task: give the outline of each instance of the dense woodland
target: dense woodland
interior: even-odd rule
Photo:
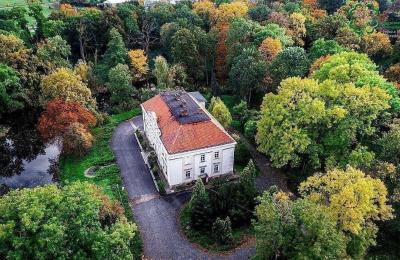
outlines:
[[[234,225],[253,225],[256,238],[257,258],[333,259],[375,257],[400,258],[400,210],[400,95],[400,36],[384,27],[399,20],[400,5],[388,0],[368,1],[321,0],[189,1],[183,0],[174,5],[159,2],[145,8],[140,2],[120,4],[114,7],[98,7],[89,1],[74,7],[75,1],[64,1],[46,18],[38,1],[27,6],[0,10],[0,136],[8,133],[10,119],[28,114],[34,117],[40,137],[47,142],[59,142],[64,155],[85,155],[96,141],[91,132],[93,128],[109,122],[109,116],[137,108],[140,103],[166,89],[183,89],[189,91],[199,91],[211,100],[209,110],[226,128],[240,132],[266,156],[274,167],[282,169],[288,177],[291,194],[273,188],[258,196],[248,180],[255,181],[252,161],[243,172],[243,180],[234,187],[222,187],[220,191],[226,194],[240,194],[232,199],[254,209],[255,215],[225,209],[197,183],[190,206],[200,215],[213,214],[214,223],[194,223],[194,228],[210,228],[222,235]],[[0,257],[17,258],[34,255],[38,258],[71,257],[71,251],[77,257],[104,256],[106,248],[121,248],[114,251],[115,257],[132,258],[131,245],[136,228],[124,218],[120,207],[92,187],[80,183],[59,188],[52,186],[20,192],[14,190],[0,201]],[[73,200],[74,189],[96,206],[87,209],[94,223],[82,223],[97,228],[79,249],[67,242],[81,234],[78,227],[62,227],[63,220],[68,218],[68,201]],[[50,222],[38,231],[39,221],[28,229],[34,238],[21,237],[25,227],[14,224],[37,218],[32,210],[26,217],[24,212],[36,198],[51,198],[45,206],[37,205],[38,213]],[[54,230],[60,231],[53,247],[45,251],[37,238],[45,239]],[[41,250],[30,252],[20,244],[27,241]],[[9,207],[10,201],[22,201],[18,208]],[[57,216],[51,216],[54,208],[61,208]],[[229,235],[217,239],[224,241],[232,239]],[[239,150],[236,156],[241,161],[242,155]],[[101,250],[92,243],[104,246]]]

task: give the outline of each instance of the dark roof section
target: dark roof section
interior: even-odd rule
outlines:
[[[162,98],[169,108],[171,113],[180,124],[188,124],[207,121],[210,120],[209,116],[204,112],[188,93],[181,91],[168,91],[161,94]]]
[[[207,101],[202,94],[198,91],[193,91],[195,92],[189,92],[188,94],[192,96],[194,98],[199,102],[204,102],[206,103]]]

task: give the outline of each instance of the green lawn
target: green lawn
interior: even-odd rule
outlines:
[[[92,132],[95,139],[94,145],[88,153],[84,156],[79,157],[75,156],[63,156],[60,160],[60,178],[61,184],[67,184],[74,181],[86,181],[97,185],[102,188],[105,193],[112,198],[119,200],[125,209],[125,214],[129,220],[134,221],[133,215],[129,203],[127,193],[121,188],[123,187],[114,155],[110,146],[111,137],[116,126],[121,122],[131,118],[140,114],[140,109],[134,109],[134,110],[127,112],[110,116],[109,120],[102,125],[93,129]],[[98,166],[94,178],[88,178],[84,176],[84,171],[91,166]],[[134,257],[139,260],[142,250],[142,244],[138,235],[134,247],[134,252],[138,252],[139,255]]]
[[[3,9],[8,9],[14,7],[27,7],[28,4],[26,0],[0,0],[0,10]],[[57,2],[56,0],[42,0],[43,14],[47,17],[50,15],[53,9],[52,8],[52,3]],[[27,19],[31,25],[34,21],[32,17],[28,17]]]
[[[191,229],[189,224],[190,222],[190,218],[188,204],[186,204],[183,208],[180,215],[180,224],[182,228],[183,232],[189,241],[198,245],[212,252],[225,252],[233,249],[239,246],[249,238],[253,237],[254,233],[251,227],[245,227],[237,229],[233,229],[232,233],[234,240],[234,245],[221,245],[217,243],[213,238],[211,232],[203,231],[199,231]]]

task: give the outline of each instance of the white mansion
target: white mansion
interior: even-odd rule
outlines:
[[[156,152],[161,169],[170,186],[174,186],[190,182],[199,178],[213,177],[232,173],[234,161],[234,150],[236,143],[234,140],[205,108],[205,100],[199,92],[168,91],[154,97],[145,102],[141,105],[144,125],[144,131],[151,145]]]

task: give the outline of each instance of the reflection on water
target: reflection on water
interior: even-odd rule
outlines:
[[[40,154],[34,159],[30,161],[26,160],[22,160],[22,164],[18,167],[23,169],[19,174],[15,174],[11,176],[0,177],[0,184],[4,184],[9,187],[12,188],[33,187],[46,184],[53,182],[53,174],[49,170],[53,164],[57,162],[58,157],[59,153],[59,147],[55,144],[50,144],[44,149],[44,153]]]
[[[30,111],[11,116],[4,122],[10,129],[4,138],[0,138],[0,185],[4,184],[12,188],[32,187],[51,183],[53,179],[53,174],[51,171],[58,160],[59,150],[58,146],[54,144],[44,144],[38,134],[35,127],[37,120],[37,113]]]

